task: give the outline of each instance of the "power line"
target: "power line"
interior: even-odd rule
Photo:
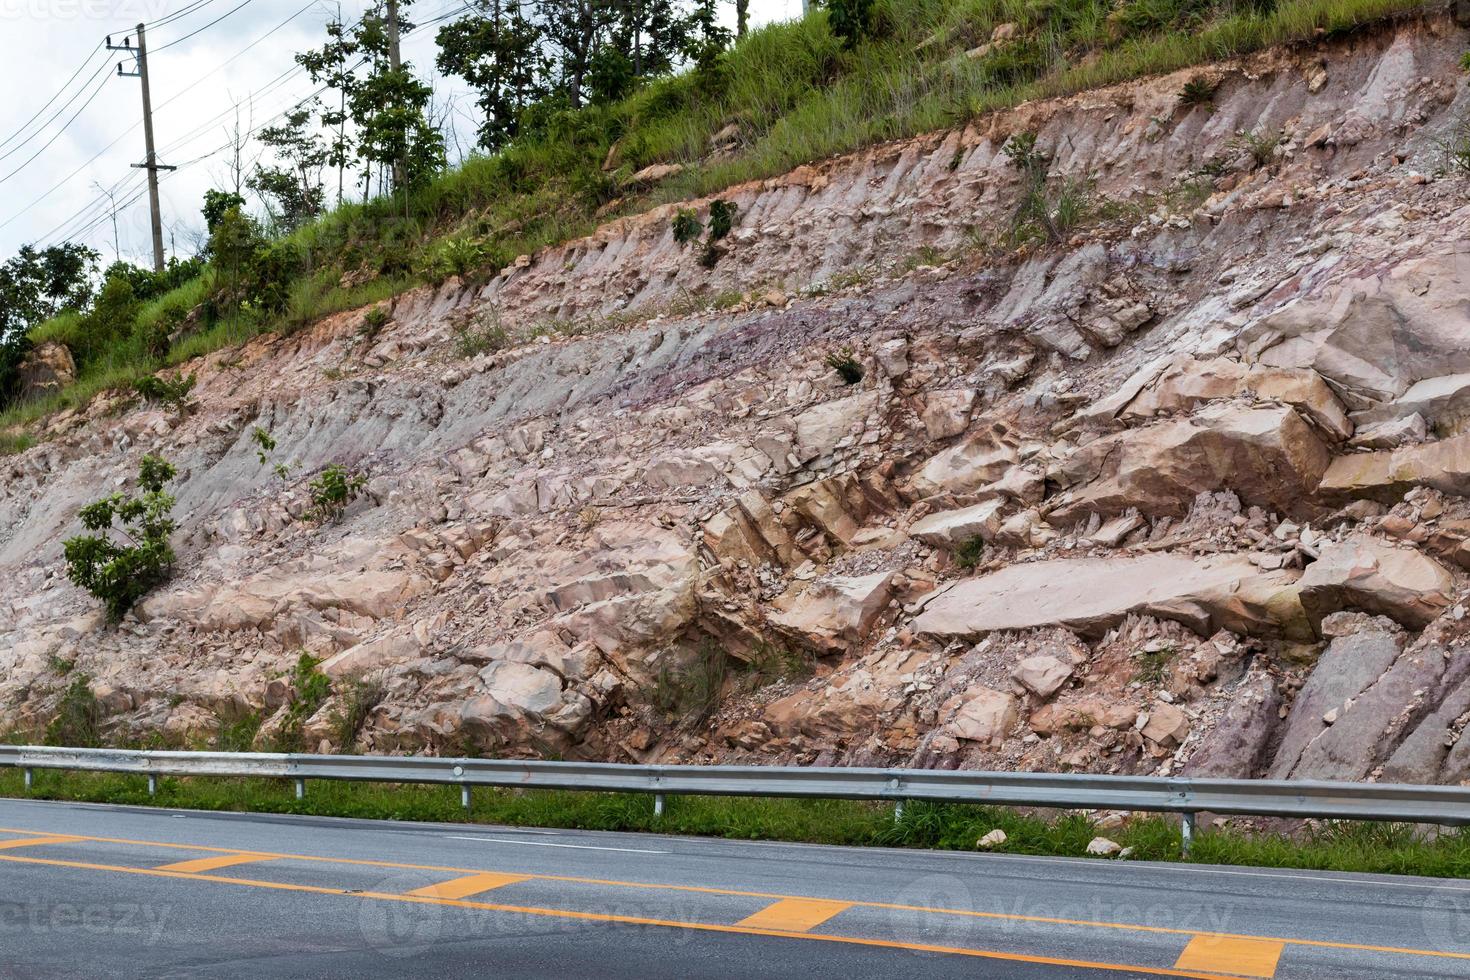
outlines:
[[[242,0],[242,2],[221,16],[184,36],[161,46],[154,53],[160,52],[188,40],[193,37],[214,26],[246,6],[254,0]]]
[[[95,99],[109,79],[104,77],[101,82],[87,99],[55,135],[14,170],[0,178],[0,185],[12,178],[32,162],[61,137],[76,119]]]
[[[212,4],[216,0],[195,0],[184,7],[155,21],[147,22],[146,26],[152,28],[161,27],[188,15],[201,8]]]
[[[4,160],[20,150],[43,134],[46,128],[64,113],[99,75],[106,71],[109,63],[105,62],[97,67],[97,69],[77,90],[44,124],[28,137],[4,153],[0,155],[0,160]],[[52,143],[56,139],[53,135]],[[70,121],[66,124],[70,126]],[[71,118],[75,119],[75,115]],[[60,135],[59,131],[56,135]]]
[[[10,136],[0,142],[0,147],[7,145],[23,132],[62,95],[81,74],[96,55],[103,48],[100,42],[71,76],[57,92]]]

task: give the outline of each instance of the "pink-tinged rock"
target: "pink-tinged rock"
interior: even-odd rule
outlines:
[[[968,540],[979,538],[987,542],[993,541],[1001,525],[1001,516],[1005,503],[1001,498],[995,498],[971,507],[937,512],[925,517],[910,527],[908,535],[934,547],[952,548]]]
[[[889,602],[893,573],[889,571],[854,577],[831,577],[813,583],[795,599],[785,611],[770,615],[769,622],[798,642],[822,654],[840,651],[863,640],[870,628]]]
[[[972,637],[993,631],[1029,629],[1049,625],[1064,626],[1087,635],[1100,635],[1132,612],[1177,620],[1207,636],[1222,628],[1244,633],[1302,633],[1304,622],[1294,587],[1296,573],[1289,571],[1263,573],[1242,556],[1216,556],[1194,559],[1174,554],[1161,553],[1137,557],[1063,559],[1015,565],[999,571],[945,585],[920,601],[924,608],[913,624],[917,632],[940,637]]]
[[[945,727],[945,731],[956,738],[995,746],[1000,744],[1017,722],[1016,702],[1013,696],[981,686],[972,690],[968,698]]]
[[[1073,675],[1072,667],[1052,656],[1040,655],[1021,660],[1011,672],[1011,677],[1028,690],[1043,700],[1051,697]]]
[[[1056,522],[1076,521],[1094,513],[1113,517],[1135,507],[1140,513],[1184,517],[1198,493],[1232,490],[1245,502],[1291,512],[1313,493],[1332,459],[1320,436],[1290,407],[1246,408],[1229,403],[1210,405],[1193,416],[1126,431],[1087,443],[1050,474],[1060,484],[1074,488],[1053,515]]]
[[[1308,567],[1299,582],[1302,604],[1316,620],[1339,609],[1349,608],[1384,615],[1409,628],[1422,629],[1451,604],[1455,589],[1453,576],[1435,560],[1411,548],[1399,547],[1366,534],[1359,534],[1322,547],[1319,558]]]

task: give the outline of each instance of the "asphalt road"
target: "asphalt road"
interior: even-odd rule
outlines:
[[[0,977],[582,977],[631,978],[744,977],[1105,978],[1146,976],[1328,978],[1470,977],[1470,882],[941,852],[863,849],[617,834],[250,815],[0,800]]]

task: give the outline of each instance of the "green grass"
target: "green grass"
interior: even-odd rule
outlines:
[[[883,141],[964,124],[978,116],[1018,104],[1249,53],[1276,44],[1337,35],[1406,11],[1427,9],[1422,0],[1281,0],[1269,13],[1223,0],[959,0],[877,0],[878,37],[846,52],[827,28],[825,12],[755,30],[729,51],[718,77],[691,72],[653,82],[617,104],[555,114],[497,155],[474,157],[407,196],[346,204],[289,236],[308,258],[307,269],[291,287],[288,313],[270,324],[236,317],[180,340],[159,362],[127,341],[86,366],[72,390],[0,414],[0,431],[28,425],[52,411],[84,404],[99,391],[128,384],[139,375],[246,339],[263,329],[290,331],[324,315],[379,300],[413,284],[443,278],[446,241],[460,242],[451,258],[483,276],[519,255],[588,233],[609,217],[704,195]],[[138,317],[148,325],[199,305],[212,285],[207,273],[144,306]],[[627,176],[651,163],[683,163],[683,173],[643,191],[626,185]],[[965,56],[1003,22],[1019,25],[1019,40],[976,59]],[[740,151],[718,159],[708,158],[710,137],[732,121],[741,125]],[[78,318],[63,316],[34,328],[32,339],[74,339]],[[339,275],[362,271],[380,278],[354,289],[338,288]],[[616,142],[621,165],[609,176],[599,168]],[[618,203],[608,215],[596,212],[615,198]]]
[[[795,800],[728,797],[669,797],[662,818],[654,815],[652,798],[646,795],[476,789],[469,817],[461,810],[458,787],[309,781],[305,800],[297,800],[289,780],[161,777],[156,798],[148,796],[145,776],[37,771],[29,794],[24,789],[20,771],[0,771],[0,796],[225,811],[299,814],[432,822],[458,822],[611,831],[657,832],[733,839],[772,840],[842,845],[974,850],[977,838],[998,827],[1009,837],[998,853],[1081,856],[1091,838],[1100,834],[1133,849],[1134,860],[1181,861],[1178,818],[1150,817],[1102,831],[1084,814],[1070,813],[1044,818],[1003,808],[910,802],[897,821],[891,805],[837,800]],[[1229,829],[1205,831],[1196,836],[1191,860],[1200,863],[1444,877],[1470,877],[1470,830],[1426,835],[1407,825],[1346,823],[1324,824],[1290,837]]]

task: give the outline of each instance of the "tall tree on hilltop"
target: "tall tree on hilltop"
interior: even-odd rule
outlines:
[[[247,179],[247,186],[262,197],[273,226],[278,231],[294,230],[322,213],[325,199],[322,172],[331,155],[330,148],[321,142],[310,123],[319,110],[319,104],[305,104],[287,112],[283,124],[262,129],[258,140],[274,150],[279,162],[271,167],[259,163]]]
[[[527,106],[547,96],[546,77],[550,64],[542,48],[544,36],[541,27],[525,16],[521,0],[478,0],[474,13],[443,26],[436,37],[440,50],[435,63],[443,73],[463,78],[478,93],[477,102],[484,116],[478,130],[479,145],[488,150],[497,149],[515,137],[519,129],[519,116]]]
[[[355,35],[342,20],[339,6],[335,18],[326,25],[327,41],[319,48],[296,54],[295,59],[308,73],[314,83],[326,86],[334,92],[336,106],[319,102],[321,126],[332,134],[328,147],[327,164],[338,171],[337,202],[342,203],[345,190],[345,172],[353,157],[355,147],[347,128],[349,117],[347,102],[357,83],[356,69],[364,62],[359,60],[360,46]]]

